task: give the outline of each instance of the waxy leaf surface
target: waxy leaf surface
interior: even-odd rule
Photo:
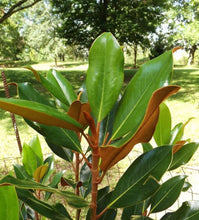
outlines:
[[[158,120],[159,112],[159,106],[165,99],[178,91],[180,87],[176,86],[168,86],[159,89],[155,92],[154,93],[151,98],[143,121],[137,131],[135,135],[127,142],[125,142],[125,138],[115,143],[111,146],[100,147],[100,155],[102,159],[101,163],[100,168],[105,172],[111,167],[126,156],[131,150],[134,146],[135,144],[139,143],[148,142],[151,138],[154,132],[156,124]]]
[[[199,218],[199,201],[191,201],[187,202],[187,201],[182,204],[182,205],[178,210],[174,212],[168,213],[161,218],[161,220],[182,220],[180,219],[187,220],[198,220]]]
[[[172,55],[172,51],[168,51],[160,56],[144,64],[135,75],[129,83],[120,102],[118,110],[116,114],[116,119],[114,123],[113,130],[112,139],[116,139],[121,137],[129,132],[136,132],[142,121],[146,112],[147,107],[150,99],[154,91],[160,88],[169,84],[171,80],[172,74],[173,62]]]
[[[161,178],[168,168],[172,158],[172,146],[163,146],[154,149],[143,154],[135,160],[123,175],[118,182],[113,193],[108,207],[111,208],[128,207],[143,201],[153,194],[157,190],[159,186],[158,182]]]
[[[182,190],[183,185],[185,181],[186,176],[176,176],[168,180],[161,185],[159,189],[152,197],[150,201],[151,201],[150,213],[154,213],[162,211],[168,208],[176,201],[180,194]]]
[[[86,85],[87,90],[88,98],[92,111],[96,118],[98,122],[102,120],[111,110],[116,101],[121,90],[124,76],[123,71],[123,65],[124,61],[123,54],[122,50],[116,39],[115,39],[111,33],[104,33],[97,38],[94,42],[90,50],[89,57],[89,67],[87,72]]]
[[[193,155],[196,151],[198,149],[199,143],[191,142],[193,143],[189,143],[184,145],[175,153],[174,153],[172,162],[170,166],[169,170],[172,170],[177,168],[181,166],[182,165],[184,165],[189,162]]]

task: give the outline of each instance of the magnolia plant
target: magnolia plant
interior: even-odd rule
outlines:
[[[174,85],[170,85],[173,72],[173,60],[172,55],[176,49],[167,52],[143,65],[132,78],[125,90],[122,89],[124,77],[123,67],[124,63],[123,51],[117,41],[111,33],[103,33],[92,44],[89,54],[89,65],[86,75],[86,81],[77,95],[70,83],[59,73],[54,70],[48,71],[46,78],[32,68],[27,66],[34,74],[36,78],[47,90],[52,97],[48,99],[27,83],[17,83],[19,99],[5,98],[0,98],[0,108],[22,116],[29,125],[42,135],[53,152],[68,163],[72,164],[74,171],[74,182],[65,178],[59,179],[62,185],[64,183],[72,186],[73,191],[60,189],[58,183],[53,184],[43,181],[48,173],[48,163],[40,163],[34,166],[30,165],[29,178],[23,172],[15,177],[9,175],[0,180],[0,193],[4,201],[6,219],[19,219],[19,203],[35,210],[35,219],[40,219],[41,216],[53,219],[73,219],[68,210],[68,206],[72,206],[76,211],[76,219],[80,219],[82,214],[86,215],[85,219],[95,220],[100,219],[116,219],[118,208],[122,210],[121,219],[151,219],[150,215],[166,209],[174,203],[185,188],[185,182],[186,176],[178,175],[164,182],[160,181],[163,175],[171,169],[175,169],[188,162],[198,147],[197,143],[190,143],[182,142],[180,135],[175,136],[173,130],[168,131],[168,126],[159,122],[158,131],[155,132],[155,138],[159,146],[154,148],[148,143],[152,137],[159,119],[160,105],[167,98],[178,91],[181,87]],[[112,191],[108,185],[102,188],[100,186],[108,170],[128,155],[137,143],[143,143],[144,152],[134,160],[121,177]],[[176,212],[166,214],[162,219],[187,219],[195,219],[199,217],[199,202],[185,202]],[[38,196],[42,191],[61,196],[65,201],[62,205],[60,202],[48,203],[42,196]],[[6,212],[10,207],[14,212]],[[8,206],[12,197],[12,206]],[[30,152],[37,154],[37,149]],[[166,138],[162,141],[161,134]],[[82,208],[88,211],[81,212]]]

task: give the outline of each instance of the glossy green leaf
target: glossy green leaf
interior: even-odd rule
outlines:
[[[34,197],[30,192],[31,191],[25,190],[17,189],[17,193],[19,198],[26,204],[43,216],[44,216],[51,219],[62,220],[73,220],[65,209],[63,210],[64,207],[57,204],[54,206],[50,205],[50,204],[40,200]]]
[[[71,192],[67,191],[61,191],[57,189],[48,186],[42,185],[44,184],[39,183],[29,180],[19,180],[9,175],[7,176],[6,176],[0,180],[0,185],[13,185],[18,188],[25,189],[38,189],[43,190],[49,192],[55,193],[61,196],[62,196],[62,198],[66,200],[67,203],[71,206],[75,208],[83,208],[88,206],[88,204],[83,198],[78,196]]]
[[[48,145],[53,152],[54,153],[61,158],[67,161],[72,162],[73,160],[73,152],[70,150],[66,148],[59,145],[54,144],[49,141],[48,140],[46,137],[46,141]]]
[[[168,213],[161,218],[161,220],[198,220],[199,218],[199,201],[190,201],[188,202],[184,202],[180,208],[176,211],[174,212]]]
[[[171,123],[171,116],[170,111],[166,104],[164,103],[163,102],[160,106],[160,110],[158,122],[156,126],[156,128],[153,136],[155,140],[157,145],[159,146],[166,145],[170,143]]]
[[[77,131],[81,131],[82,130],[82,126],[76,121],[70,117],[65,114],[60,112],[57,110],[46,105],[30,101],[22,100],[7,98],[0,98],[0,108],[11,112],[19,115],[30,120],[38,122],[42,124],[43,124],[60,127]]]
[[[132,218],[132,216],[138,215],[142,215],[143,213],[147,208],[149,203],[148,200],[145,200],[144,202],[137,204],[136,205],[125,208],[124,208],[122,213],[121,220],[131,220]]]
[[[0,219],[5,220],[15,220],[19,219],[19,208],[17,195],[14,187],[12,186],[1,186],[0,189]]]
[[[189,162],[192,157],[198,148],[199,144],[199,143],[192,142],[192,143],[185,144],[185,145],[181,147],[181,149],[176,152],[173,156],[173,159],[171,164],[169,170],[172,170],[177,168]]]
[[[30,140],[29,145],[37,156],[37,166],[41,166],[43,163],[43,156],[41,147],[40,142],[38,136],[35,136]]]
[[[116,39],[115,39],[111,33],[104,33],[98,37],[94,42],[90,50],[89,57],[89,67],[87,72],[86,85],[87,90],[88,98],[92,111],[96,118],[98,122],[105,118],[109,112],[110,112],[118,97],[122,87],[124,75],[123,72],[123,65],[124,61],[123,54],[122,50]]]
[[[62,102],[69,105],[74,101],[78,98],[77,97],[71,85],[68,81],[68,80],[63,77],[60,73],[55,70],[50,70],[47,74],[47,79],[45,78],[40,76],[41,82],[46,88],[49,91],[57,98]]]
[[[38,132],[45,137],[46,141],[53,152],[62,158],[68,161],[71,161],[73,156],[72,157],[72,152],[69,150],[68,149],[70,149],[78,152],[82,152],[79,140],[77,135],[76,132],[69,130],[53,126],[49,126],[38,123],[33,122],[29,120],[25,119],[26,123]],[[61,149],[62,147],[67,148],[69,148],[67,149]]]
[[[28,100],[30,101],[39,102],[39,103],[47,105],[51,107],[55,107],[55,103],[54,103],[48,99],[47,100],[45,95],[45,97],[39,92],[33,88],[33,86],[26,82],[24,83],[19,83],[17,84],[18,88],[18,92],[20,99]]]
[[[43,176],[42,182],[43,184],[47,182],[50,178],[54,171],[54,158],[52,155],[45,159],[44,163],[43,161],[44,166],[46,164],[48,164],[48,168],[46,172],[44,178]]]
[[[137,203],[141,202],[146,199],[151,195],[157,190],[159,186],[158,182],[162,176],[168,168],[172,158],[172,146],[161,146],[163,147],[156,148],[143,154],[135,160],[123,175],[118,182],[113,192],[110,203],[108,206],[110,208],[131,206]]]
[[[54,188],[58,188],[58,184],[59,184],[64,173],[64,171],[62,171],[56,174],[55,175],[49,185],[49,186]],[[45,195],[45,201],[46,201],[51,197],[52,193],[50,192],[46,192]]]
[[[151,198],[151,202],[150,213],[154,213],[162,211],[168,208],[172,205],[173,205],[175,201],[176,201],[180,194],[185,181],[186,176],[180,175],[181,176],[176,176],[168,180],[161,185],[159,189]]]
[[[171,135],[170,144],[174,144],[178,141],[180,141],[184,133],[184,124],[182,123],[178,123],[171,131]]]
[[[15,174],[18,179],[30,179],[33,178],[29,175],[28,174],[25,169],[24,166],[18,164],[14,164],[16,165],[13,165]]]
[[[114,123],[113,130],[112,139],[116,139],[121,137],[126,134],[130,131],[135,133],[141,123],[143,119],[150,99],[154,91],[160,88],[169,84],[171,80],[173,63],[172,56],[172,51],[169,51],[152,60],[147,62],[142,66],[129,83],[120,102],[118,110],[116,114],[116,119]]]
[[[23,165],[25,169],[29,176],[33,177],[34,173],[38,166],[38,158],[37,156],[31,147],[25,143],[23,145],[22,155],[22,159]]]

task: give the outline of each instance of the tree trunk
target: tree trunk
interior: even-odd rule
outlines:
[[[193,44],[195,45],[192,45],[189,51],[188,65],[193,65],[194,63],[195,53],[197,49],[197,45]]]
[[[134,59],[133,68],[137,68],[137,45],[134,45],[134,49],[133,47],[134,53]]]

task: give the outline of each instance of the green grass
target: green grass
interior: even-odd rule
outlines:
[[[199,135],[199,118],[198,114],[199,102],[199,69],[194,67],[194,68],[183,67],[177,66],[174,70],[173,79],[173,83],[182,87],[178,93],[167,100],[167,103],[171,111],[172,116],[173,126],[180,122],[185,122],[191,117],[196,117],[185,127],[185,139],[191,138],[191,140],[198,139]],[[8,112],[0,111],[0,132],[0,159],[4,157],[10,156],[14,156],[19,155],[10,117]],[[58,64],[58,69],[72,84],[76,92],[85,79],[85,74],[87,66],[85,62],[67,62]],[[5,69],[5,72],[8,82],[16,82],[18,83],[27,81],[31,83],[37,89],[43,94],[47,95],[47,93],[40,84],[35,78],[31,71],[26,70],[22,68],[17,64],[17,68],[9,68]],[[28,142],[31,138],[31,137],[37,133],[32,129],[28,127],[20,117],[16,116],[22,142]],[[129,69],[129,68],[125,70],[124,88],[128,82],[133,76],[137,70]],[[47,71],[43,70],[43,66],[49,66],[51,67],[55,64],[51,63],[49,65],[33,63],[37,69],[41,69],[40,74],[45,75]],[[9,90],[12,97],[17,95],[17,90],[15,86],[10,86]],[[5,93],[3,87],[2,81],[0,81],[0,97],[5,97]],[[45,151],[49,151],[44,141],[42,139],[42,143],[44,146]],[[24,66],[28,64],[23,62],[21,66]]]

